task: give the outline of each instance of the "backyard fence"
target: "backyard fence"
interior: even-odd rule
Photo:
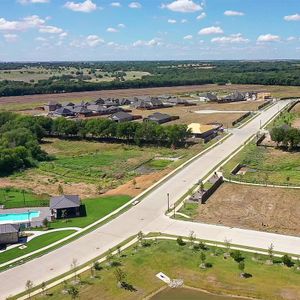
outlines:
[[[251,112],[248,112],[246,113],[234,121],[232,122],[232,126],[234,126],[242,121],[251,115]]]

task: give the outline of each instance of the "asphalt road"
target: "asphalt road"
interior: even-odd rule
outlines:
[[[280,109],[289,103],[284,101],[268,109],[241,129],[234,129],[231,136],[222,143],[195,160],[166,181],[146,196],[143,201],[118,217],[95,230],[72,242],[39,258],[33,260],[4,272],[0,273],[0,298],[3,299],[21,292],[25,289],[26,280],[30,280],[36,285],[49,280],[70,270],[72,260],[76,259],[79,265],[93,259],[141,230],[146,233],[155,231],[177,235],[189,235],[190,231],[194,231],[197,237],[210,240],[223,242],[225,238],[236,244],[267,249],[273,241],[276,250],[300,255],[300,238],[226,227],[222,226],[172,220],[164,215],[167,208],[167,193],[170,193],[170,201],[172,205],[195,184],[221,162],[242,145],[254,134],[259,130],[261,123],[264,124],[274,116]]]

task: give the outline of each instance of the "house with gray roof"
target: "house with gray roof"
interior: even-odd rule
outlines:
[[[0,224],[0,245],[4,245],[17,243],[19,241],[20,225],[18,224]]]
[[[80,216],[80,211],[81,201],[79,196],[77,195],[62,195],[58,196],[55,196],[50,198],[50,207],[51,213],[53,218],[58,219],[65,218],[76,217]]]
[[[126,112],[121,111],[116,113],[115,113],[109,117],[112,121],[119,122],[119,123],[124,122],[126,122],[134,120],[134,116]]]
[[[244,93],[238,92],[237,91],[232,93],[231,94],[221,98],[221,99],[218,100],[219,103],[225,103],[232,102],[245,101],[247,100],[246,95]]]
[[[207,93],[203,93],[199,94],[200,100],[201,101],[206,101],[204,102],[213,101],[218,101],[218,98],[216,94],[209,92],[205,92]]]
[[[62,107],[58,109],[53,112],[53,116],[60,117],[68,117],[73,116],[76,114],[72,111],[74,110],[67,109],[69,108]]]
[[[44,105],[44,110],[50,112],[52,112],[62,107],[63,106],[59,103],[55,101],[49,101],[48,103]]]
[[[179,118],[178,116],[171,116],[167,114],[165,114],[158,112],[156,112],[152,114],[145,118],[144,119],[143,121],[146,122],[154,122],[158,124],[161,124],[166,123]]]

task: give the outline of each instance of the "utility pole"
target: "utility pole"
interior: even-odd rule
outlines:
[[[174,212],[173,216],[175,219],[175,209],[176,207],[174,202]]]
[[[170,200],[169,196],[170,196],[168,192],[167,194],[167,200],[168,208],[168,213],[170,209]]]

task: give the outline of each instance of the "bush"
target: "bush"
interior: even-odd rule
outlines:
[[[243,257],[241,252],[238,250],[231,252],[230,255],[237,263],[239,263],[243,261],[244,261],[245,258]]]
[[[178,237],[177,240],[176,239],[178,245],[180,246],[184,246],[186,244],[181,237]]]
[[[283,259],[281,259],[283,264],[288,267],[290,267],[294,266],[294,262],[292,261],[291,257],[286,254],[281,258]]]

